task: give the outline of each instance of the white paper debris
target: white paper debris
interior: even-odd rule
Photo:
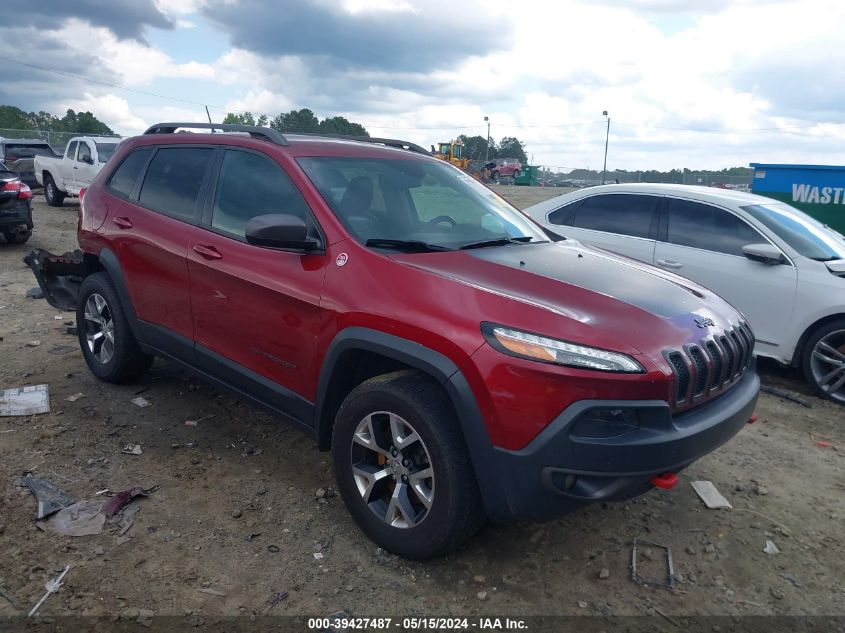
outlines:
[[[63,320],[63,316],[61,315],[55,315],[54,318],[54,320]]]
[[[151,405],[149,401],[142,397],[137,397],[133,399],[132,398],[131,403],[141,408],[147,407]]]
[[[313,554],[313,555],[316,560],[319,560],[324,558],[324,556],[322,553],[318,552],[317,552]]]
[[[764,553],[771,555],[775,555],[781,552],[774,542],[770,540],[767,540],[763,549]]]
[[[75,402],[80,399],[84,397],[84,393],[80,392],[75,394],[74,394],[65,398],[66,401],[71,402]]]
[[[712,482],[708,481],[692,481],[691,485],[695,491],[708,508],[713,509],[732,509],[732,505],[716,488]]]
[[[25,416],[46,413],[50,412],[48,384],[39,385],[8,389],[0,391],[0,416]]]
[[[33,340],[26,343],[27,347],[36,347],[42,344],[40,340]]]
[[[123,448],[122,452],[126,454],[138,455],[142,455],[142,447],[138,444],[128,444]]]

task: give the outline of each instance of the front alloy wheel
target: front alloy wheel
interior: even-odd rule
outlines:
[[[810,360],[810,370],[816,386],[831,399],[845,404],[845,329],[831,331],[821,337],[814,346]]]
[[[410,528],[416,526],[426,519],[434,499],[435,477],[428,450],[419,435],[407,421],[395,413],[380,411],[368,415],[360,421],[354,433],[351,451],[352,470],[357,489],[367,507],[382,521],[395,528]]]
[[[114,326],[111,311],[105,298],[100,293],[92,293],[88,298],[85,305],[85,336],[87,344],[92,356],[99,362],[104,365],[110,362],[114,354],[115,349],[114,332]]]

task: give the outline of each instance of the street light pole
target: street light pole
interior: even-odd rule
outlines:
[[[603,111],[603,116],[607,116],[607,124],[606,139],[604,157],[604,163],[602,175],[602,180],[601,185],[605,184],[606,179],[607,157],[609,137],[610,119],[609,115],[607,110]]]
[[[487,138],[485,152],[485,163],[487,163],[489,154],[490,136],[490,124],[489,117],[485,116],[483,121],[487,122]]]

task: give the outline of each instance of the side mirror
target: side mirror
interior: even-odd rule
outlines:
[[[94,163],[93,157],[89,156],[84,159],[84,162],[90,165],[93,165]]]
[[[318,244],[314,239],[307,236],[307,225],[301,218],[287,214],[268,214],[254,217],[246,223],[245,236],[247,242],[253,245],[274,248],[304,251],[310,251],[316,249]]]
[[[777,265],[782,264],[787,260],[782,252],[776,247],[770,244],[759,243],[761,244],[750,244],[743,247],[743,253],[749,260],[769,265]]]

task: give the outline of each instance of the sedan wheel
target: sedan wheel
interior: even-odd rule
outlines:
[[[819,389],[832,399],[839,402],[845,403],[845,329],[829,332],[817,341],[813,349],[810,361],[810,368],[814,382]]]
[[[352,472],[358,491],[367,507],[383,522],[395,528],[413,528],[426,519],[434,499],[435,477],[428,450],[419,435],[407,421],[395,413],[380,411],[366,416],[358,425],[354,433],[351,451]]]
[[[114,326],[111,312],[105,298],[97,293],[92,293],[86,301],[84,314],[86,331],[85,336],[89,350],[94,358],[103,365],[107,364],[112,359],[115,349]]]

